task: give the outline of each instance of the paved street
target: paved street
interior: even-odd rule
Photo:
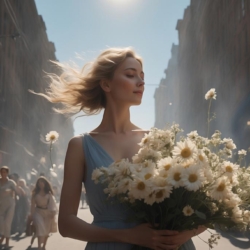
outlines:
[[[86,244],[83,242],[66,238],[61,237],[59,233],[55,233],[48,240],[47,250],[70,250],[68,249],[77,250],[85,249],[84,248]],[[250,234],[248,234],[248,238],[243,238],[238,235],[234,235],[234,237],[222,237],[219,241],[219,245],[212,249],[217,250],[221,249],[224,250],[249,249],[250,249]],[[11,250],[37,250],[37,241],[36,239],[32,247],[28,246],[30,245],[31,236],[18,239],[13,237],[10,243]],[[210,237],[208,232],[204,232],[204,233],[200,235],[200,240],[198,237],[194,237],[193,239],[196,246],[197,250],[204,250],[202,249],[208,250],[208,247],[201,239],[206,240]],[[78,212],[79,217],[89,222],[93,221],[92,220],[92,216],[90,213],[89,209],[79,209],[79,214]]]

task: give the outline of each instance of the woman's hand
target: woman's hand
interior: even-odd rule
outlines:
[[[206,229],[206,227],[204,226],[200,226],[196,229],[190,230],[185,230],[178,233],[180,234],[173,235],[171,241],[174,244],[178,244],[176,245],[180,246],[182,245],[193,237],[205,231]]]
[[[129,230],[127,237],[129,238],[129,243],[146,247],[151,249],[158,250],[164,249],[169,250],[173,250],[177,248],[181,243],[177,241],[181,238],[177,236],[180,234],[178,231],[166,230],[158,230],[154,229],[148,224],[141,224]],[[174,240],[173,241],[173,237],[174,237],[178,237]]]

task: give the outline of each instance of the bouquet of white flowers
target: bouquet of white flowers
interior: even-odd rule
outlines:
[[[164,130],[153,128],[146,134],[140,143],[140,150],[133,158],[133,163],[126,159],[113,163],[107,168],[95,169],[91,178],[97,183],[105,184],[104,192],[111,197],[116,197],[127,204],[135,211],[136,219],[142,222],[148,222],[156,228],[162,229],[179,230],[195,229],[200,225],[204,225],[208,228],[214,229],[215,227],[224,230],[231,229],[248,230],[250,226],[250,169],[231,162],[232,152],[236,147],[231,138],[221,138],[221,133],[217,130],[210,138],[202,137],[195,131],[190,132],[186,137],[181,137],[177,142],[177,134],[183,131],[177,125],[173,125],[168,129]],[[246,151],[242,150],[238,152],[241,160],[245,157]],[[215,241],[214,235],[208,241],[210,248]],[[209,99],[216,97],[210,95]]]

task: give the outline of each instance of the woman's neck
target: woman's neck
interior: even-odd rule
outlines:
[[[8,179],[8,177],[2,177],[0,178],[1,182],[6,182]]]
[[[125,133],[134,129],[135,129],[135,126],[131,123],[130,118],[130,113],[129,108],[125,109],[119,109],[118,107],[115,107],[111,108],[106,108],[104,112],[103,118],[101,123],[96,130],[98,130],[98,132],[110,132],[115,134],[124,133]]]

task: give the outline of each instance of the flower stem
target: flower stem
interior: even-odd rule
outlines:
[[[51,140],[50,147],[50,151],[49,149],[50,154],[50,158],[51,168],[53,169],[52,156],[52,142]]]
[[[207,123],[208,121],[207,133],[207,137],[209,137],[210,122],[210,112],[212,99],[210,99],[209,103],[208,114]]]

